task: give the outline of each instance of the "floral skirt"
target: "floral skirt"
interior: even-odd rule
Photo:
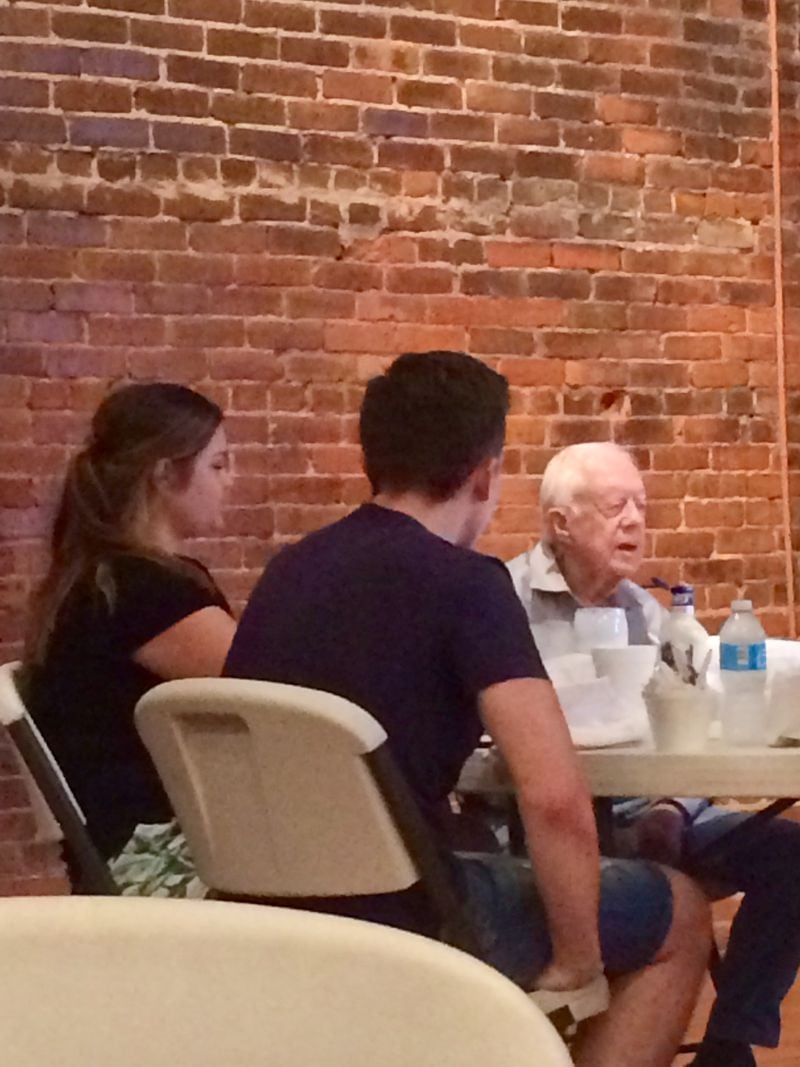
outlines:
[[[118,855],[110,861],[109,868],[123,895],[189,898],[203,898],[208,890],[198,877],[185,838],[176,821],[159,824],[139,824],[130,839]]]

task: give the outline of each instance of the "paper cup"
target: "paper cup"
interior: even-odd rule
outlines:
[[[658,752],[687,753],[703,751],[707,747],[710,725],[715,713],[715,695],[709,690],[686,687],[686,691],[669,692],[656,695],[646,693],[645,700],[654,746]]]

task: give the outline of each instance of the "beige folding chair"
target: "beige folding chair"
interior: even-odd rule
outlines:
[[[105,862],[95,847],[87,831],[83,814],[48,747],[27,711],[19,689],[18,680],[22,668],[19,663],[0,664],[0,724],[6,728],[39,795],[34,794],[34,802],[47,809],[62,833],[70,864],[74,893],[116,895],[119,890]]]
[[[269,682],[225,678],[169,681],[143,695],[136,708],[136,724],[159,773],[196,862],[199,877],[215,891],[229,896],[272,899],[357,896],[403,891],[421,880],[440,922],[442,939],[469,948],[472,936],[450,874],[413,799],[388,750],[385,731],[372,716],[349,701],[321,691]]]
[[[356,920],[279,908],[217,902],[123,897],[0,899],[0,1045],[3,1063],[11,1067],[281,1067],[556,1067],[569,1067],[570,1057],[550,1024],[521,991],[492,969],[464,953],[413,934]]]

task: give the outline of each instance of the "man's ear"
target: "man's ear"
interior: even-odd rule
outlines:
[[[494,483],[499,471],[501,461],[499,457],[488,457],[479,463],[470,477],[472,484],[473,494],[476,500],[483,503],[490,499]]]
[[[548,511],[547,518],[547,522],[551,531],[552,536],[551,540],[561,543],[565,543],[571,540],[567,511],[561,508],[552,508]]]

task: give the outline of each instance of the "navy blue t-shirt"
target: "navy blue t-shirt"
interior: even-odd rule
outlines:
[[[282,550],[268,565],[246,607],[224,669],[227,675],[301,685],[341,695],[369,711],[385,728],[390,749],[424,812],[436,829],[441,829],[441,815],[465,761],[478,742],[482,729],[477,708],[477,694],[493,684],[520,677],[547,678],[526,618],[505,566],[496,559],[450,544],[404,513],[368,503],[347,517]]]

